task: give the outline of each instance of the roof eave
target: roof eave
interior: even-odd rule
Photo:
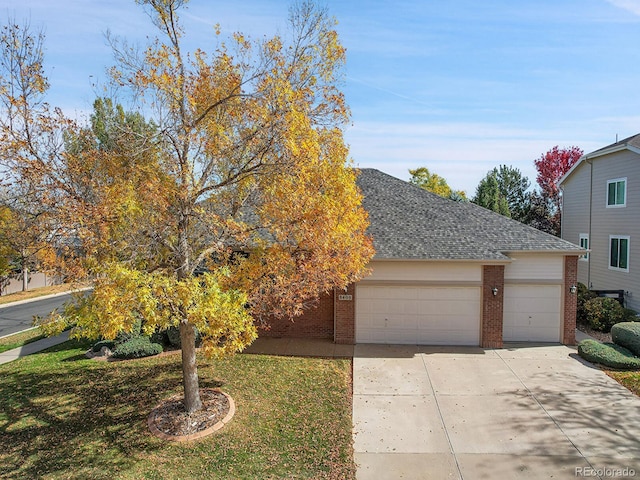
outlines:
[[[501,251],[506,255],[516,254],[520,253],[529,254],[545,254],[549,255],[570,256],[581,256],[589,252],[588,250],[582,249],[568,249],[564,250],[554,249],[550,249],[548,250],[505,250]]]
[[[378,257],[374,256],[371,261],[394,262],[427,262],[434,263],[438,262],[471,263],[492,264],[507,264],[512,262],[513,260],[509,258],[499,259],[494,258],[476,259],[464,259],[430,258],[400,258]]]
[[[616,145],[593,152],[586,154],[579,158],[577,162],[558,180],[558,185],[562,185],[566,180],[584,161],[593,159],[621,151],[628,150],[635,153],[640,155],[640,148],[627,144],[620,145]]]

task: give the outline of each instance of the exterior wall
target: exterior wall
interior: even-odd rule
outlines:
[[[564,260],[563,311],[563,322],[562,343],[566,345],[573,345],[576,343],[575,334],[577,306],[577,294],[570,293],[570,288],[576,284],[577,280],[578,266],[579,262],[578,257],[572,256],[567,256]]]
[[[591,164],[583,162],[571,175],[563,185],[562,229],[561,237],[569,242],[579,245],[580,234],[590,234],[590,200],[591,178]],[[578,281],[588,286],[588,262],[585,260],[580,260],[578,264]],[[589,239],[591,243],[591,234]]]
[[[544,253],[533,254],[525,253],[520,254],[519,253],[509,254],[513,261],[505,266],[504,277],[506,283],[512,282],[515,283],[528,282],[553,283],[557,284],[561,283],[563,276],[563,256]]]
[[[350,284],[346,290],[347,291],[337,290],[334,295],[335,300],[335,323],[334,342],[338,344],[355,344],[355,311],[356,289],[354,284]],[[351,299],[340,300],[340,295],[350,295]]]
[[[439,262],[425,261],[374,261],[368,264],[372,271],[371,275],[362,280],[361,283],[382,282],[410,282],[414,284],[430,284],[439,285],[448,284],[465,284],[474,283],[479,285],[482,279],[482,265],[478,263]]]
[[[56,285],[60,283],[59,279],[55,276],[40,272],[31,273],[30,271],[28,279],[28,288],[31,290],[47,286]],[[3,285],[0,291],[0,295],[6,295],[21,292],[23,287],[22,274],[20,274],[13,278],[9,279],[6,285]]]
[[[503,344],[503,314],[504,292],[504,278],[505,268],[502,264],[495,266],[484,266],[482,272],[482,281],[483,283],[482,292],[481,347],[486,348],[502,348]],[[497,288],[497,295],[493,295],[492,288]]]
[[[288,337],[325,338],[334,339],[334,304],[333,293],[322,295],[318,305],[309,309],[302,315],[293,319],[283,318],[282,319],[274,318],[269,319],[268,324],[268,328],[259,330],[259,335],[263,337]]]
[[[640,220],[640,160],[640,155],[626,150],[592,160],[593,162],[593,185],[592,226],[591,240],[592,250],[590,257],[590,287],[597,290],[622,289],[630,293],[626,296],[627,306],[640,311]],[[609,235],[626,235],[630,236],[629,247],[629,273],[609,269]],[[606,208],[607,180],[627,177],[626,208]]]

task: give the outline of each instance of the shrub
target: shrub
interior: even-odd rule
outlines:
[[[173,347],[177,348],[181,348],[181,342],[180,338],[179,327],[170,327],[166,332],[169,342]],[[194,327],[196,338],[195,336],[195,341],[196,347],[199,347],[201,343],[201,336],[197,328]]]
[[[115,342],[110,340],[101,340],[97,342],[92,346],[92,351],[98,353],[96,352],[100,352],[103,347],[106,347],[113,351],[114,345],[115,347]]]
[[[585,308],[585,304],[587,301],[597,297],[597,296],[594,292],[589,290],[586,285],[582,283],[577,283],[577,316],[576,318],[578,323],[587,324],[587,317]]]
[[[132,338],[124,342],[117,345],[112,352],[112,356],[116,358],[125,359],[140,358],[160,354],[163,350],[162,345],[150,341],[149,337],[144,337],[140,336],[138,337]]]
[[[611,328],[611,333],[613,342],[621,346],[626,348],[635,354],[640,356],[640,323],[634,322],[622,322],[615,325]]]
[[[639,319],[638,314],[635,310],[628,308],[623,308],[623,314],[624,322],[640,322],[640,317]]]
[[[586,301],[584,305],[584,309],[586,313],[586,319],[589,326],[595,330],[605,332],[609,332],[612,326],[625,320],[625,315],[624,310],[618,301],[612,298],[604,297],[597,297]]]
[[[150,339],[152,343],[156,343],[160,344],[164,346],[170,346],[171,344],[168,338],[167,332],[165,331],[156,331],[151,335]]]
[[[578,346],[578,354],[583,358],[588,361],[601,364],[612,368],[630,370],[640,369],[640,358],[634,356],[632,352],[621,346],[613,343],[601,343],[592,339],[587,339],[580,342]]]
[[[127,341],[140,336],[142,327],[142,323],[141,318],[137,317],[132,329],[130,332],[119,332],[114,343],[118,344],[123,343]]]

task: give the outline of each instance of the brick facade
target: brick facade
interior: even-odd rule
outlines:
[[[482,284],[482,294],[481,343],[481,347],[486,348],[503,348],[503,315],[504,293],[504,265],[491,265],[489,266],[483,266]],[[497,294],[493,295],[493,288],[497,288]]]
[[[355,285],[351,283],[346,290],[338,290],[322,296],[318,305],[301,316],[294,319],[271,319],[269,330],[262,329],[259,334],[266,337],[292,337],[333,339],[336,344],[355,344]],[[504,265],[484,265],[482,275],[482,301],[480,346],[484,348],[503,348],[504,269]],[[578,256],[566,256],[564,260],[564,297],[562,343],[568,345],[575,344],[575,335],[577,295],[570,293],[570,287],[577,284]],[[349,300],[340,300],[338,295],[351,295]],[[493,288],[497,288],[497,294],[493,296]]]
[[[344,290],[336,290],[335,295],[335,323],[334,342],[338,344],[355,344],[355,302],[356,298],[355,289],[355,285],[351,284]],[[338,296],[341,295],[351,295],[351,300],[340,300]]]
[[[577,285],[578,261],[578,256],[566,256],[564,259],[564,310],[562,343],[566,345],[573,345],[576,343],[575,334],[577,306],[577,294],[571,294],[571,287]]]
[[[263,337],[321,338],[334,339],[334,296],[332,291],[330,293],[322,295],[317,306],[311,308],[302,315],[293,319],[283,318],[279,319],[273,318],[269,320],[269,328],[259,330],[259,335]]]

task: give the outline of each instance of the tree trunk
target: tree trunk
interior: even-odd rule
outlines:
[[[28,289],[28,269],[26,265],[26,261],[24,261],[22,267],[23,280],[22,285],[22,291],[27,291]]]
[[[191,413],[201,409],[202,405],[199,392],[199,383],[196,360],[195,333],[193,325],[183,320],[179,327],[182,352],[183,385],[184,389],[184,401],[186,412]]]
[[[199,389],[199,380],[198,376],[196,358],[195,335],[194,326],[186,320],[185,314],[179,326],[181,343],[184,396],[184,403],[186,411],[190,413],[200,410],[202,406]],[[186,278],[191,274],[190,269],[190,252],[188,238],[188,226],[190,209],[182,205],[181,212],[178,222],[178,249],[179,267],[177,271],[177,279],[181,280]]]

